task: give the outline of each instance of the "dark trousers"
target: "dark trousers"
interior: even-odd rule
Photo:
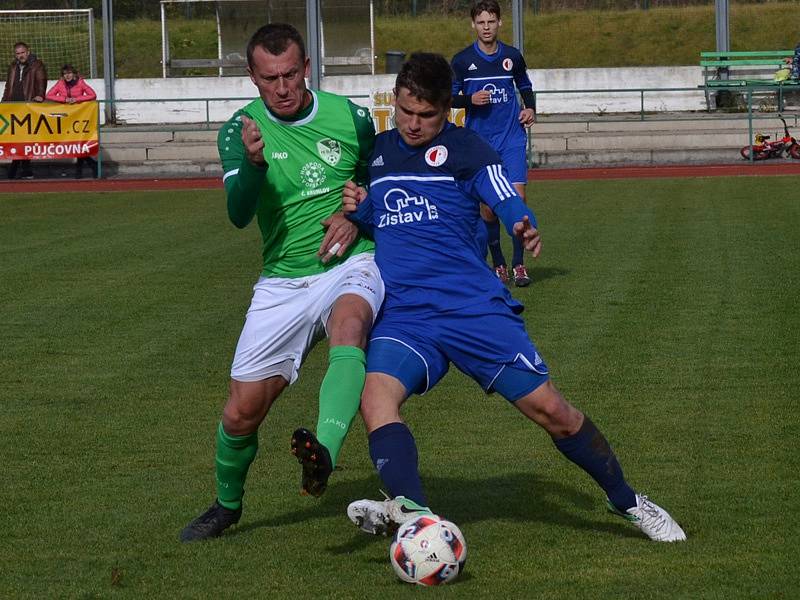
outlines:
[[[31,160],[12,160],[8,172],[8,179],[15,179],[19,170],[21,169],[20,177],[28,177],[33,175],[31,167]]]
[[[77,158],[75,176],[78,179],[82,178],[83,174],[83,167],[88,166],[92,176],[97,179],[98,174],[98,170],[97,161],[91,157],[81,157]]]

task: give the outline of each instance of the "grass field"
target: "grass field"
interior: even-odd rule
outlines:
[[[800,587],[796,510],[800,499],[797,390],[800,383],[800,270],[798,177],[537,183],[529,186],[544,234],[544,253],[533,271],[535,285],[513,293],[527,305],[526,321],[562,391],[605,429],[633,485],[669,509],[690,536],[682,545],[655,544],[604,510],[603,496],[589,479],[554,450],[550,440],[498,397],[487,397],[461,374],[451,372],[433,393],[410,401],[405,412],[419,443],[422,473],[433,508],[461,525],[470,548],[466,573],[453,585],[431,593],[448,598],[793,598]],[[343,514],[350,500],[379,495],[361,424],[354,428],[326,496],[319,500],[299,496],[299,470],[288,451],[289,434],[299,424],[313,425],[326,350],[321,345],[312,353],[297,384],[276,404],[260,433],[261,451],[250,473],[243,520],[231,534],[210,543],[182,545],[176,540],[181,527],[212,501],[214,430],[226,392],[229,362],[259,266],[257,229],[238,231],[228,224],[220,192],[0,195],[0,442],[4,479],[0,497],[5,515],[0,555],[0,598],[408,598],[420,592],[396,580],[387,559],[387,540],[358,533]]]

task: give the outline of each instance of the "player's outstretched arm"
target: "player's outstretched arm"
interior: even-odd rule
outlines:
[[[534,257],[538,257],[541,251],[541,239],[539,231],[531,223],[529,218],[526,214],[522,220],[515,223],[513,227],[513,234],[520,239],[525,249],[532,253]]]
[[[491,207],[505,227],[508,233],[519,238],[525,248],[537,258],[541,251],[541,239],[537,226],[535,216],[528,206],[524,204],[522,198],[515,194],[505,200],[497,203]]]

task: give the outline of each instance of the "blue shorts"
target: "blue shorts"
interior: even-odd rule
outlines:
[[[475,381],[488,393],[497,391],[512,402],[534,390],[549,378],[547,367],[527,333],[522,318],[500,299],[496,298],[475,306],[439,313],[391,310],[381,315],[373,330],[367,354],[366,371],[383,373],[395,377],[403,383],[409,395],[413,393],[423,394],[434,386],[447,373],[450,362]]]
[[[513,184],[526,184],[528,179],[527,150],[525,146],[515,146],[497,150],[509,175],[509,181]]]

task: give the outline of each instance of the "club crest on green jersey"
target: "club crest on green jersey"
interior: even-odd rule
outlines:
[[[316,145],[319,155],[323,160],[331,166],[334,166],[338,164],[341,158],[341,147],[339,141],[329,138],[325,138],[318,141]]]
[[[326,179],[325,169],[323,165],[315,161],[307,162],[301,169],[300,174],[301,179],[307,188],[318,188]]]

